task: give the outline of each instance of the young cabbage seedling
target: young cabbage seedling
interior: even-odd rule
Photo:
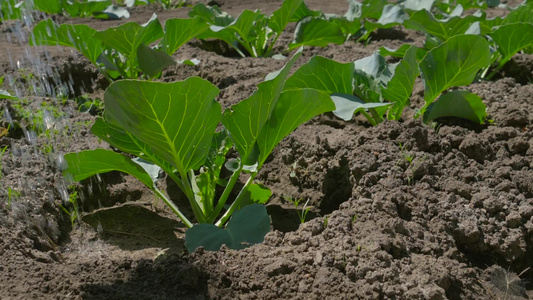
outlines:
[[[313,89],[299,89],[283,92],[283,87],[291,67],[301,54],[300,49],[280,71],[267,76],[266,80],[258,85],[258,89],[248,98],[222,112],[220,104],[214,100],[220,90],[209,82],[197,77],[191,77],[181,82],[167,83],[127,80],[118,81],[110,85],[104,94],[105,110],[103,118],[98,118],[92,128],[93,133],[117,149],[137,157],[133,159],[115,152],[101,149],[65,154],[65,160],[69,167],[63,172],[77,182],[96,174],[116,170],[133,175],[147,186],[171,208],[189,229],[186,235],[186,244],[190,252],[202,245],[209,250],[218,250],[222,244],[237,249],[262,241],[264,236],[270,229],[270,222],[264,206],[258,205],[267,202],[271,194],[270,190],[253,182],[268,156],[278,143],[301,124],[322,113],[334,110],[335,106],[327,94]],[[160,170],[164,171],[186,195],[197,222],[202,224],[194,225],[155,183]],[[242,172],[249,177],[234,199],[230,197]],[[240,157],[226,161],[226,154],[234,146]],[[220,175],[224,166],[233,173],[227,180]],[[220,196],[215,192],[218,185],[224,188]],[[221,120],[224,130],[215,131]]]

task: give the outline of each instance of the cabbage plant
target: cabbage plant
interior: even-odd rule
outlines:
[[[116,170],[133,175],[149,188],[170,207],[189,229],[186,235],[186,245],[191,252],[200,245],[210,250],[216,250],[223,244],[236,249],[261,241],[270,228],[270,221],[263,205],[271,195],[271,191],[253,180],[276,145],[301,124],[322,113],[334,110],[335,106],[327,94],[313,89],[302,88],[282,91],[291,66],[300,55],[300,50],[280,71],[267,76],[266,80],[258,85],[258,89],[248,98],[222,112],[220,104],[214,100],[219,92],[218,88],[207,81],[197,77],[191,77],[183,81],[167,83],[132,80],[115,81],[105,92],[104,99],[106,108],[102,118],[98,118],[92,128],[93,133],[125,154],[103,149],[90,150],[64,155],[68,167],[63,173],[75,181],[86,179],[93,175]],[[194,220],[189,219],[163,191],[159,190],[155,182],[161,169],[175,182],[187,198],[194,216]],[[242,174],[247,180],[235,197],[233,193]],[[226,160],[226,154],[233,148],[239,157]],[[224,167],[233,174],[228,178],[222,178],[221,172]],[[216,193],[218,185],[224,189],[222,193]],[[221,121],[223,127],[217,131]]]

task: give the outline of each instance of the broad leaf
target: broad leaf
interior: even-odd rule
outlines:
[[[242,191],[243,194],[241,200],[240,199],[238,210],[246,206],[250,205],[254,203],[259,204],[266,204],[272,195],[272,193],[270,189],[260,184],[250,184],[247,189]]]
[[[367,18],[374,19],[376,20],[380,18],[384,8],[388,3],[388,1],[386,0],[364,0],[362,3],[362,9],[361,18]]]
[[[426,103],[424,108],[431,104],[437,96],[450,87],[467,85],[471,84],[479,70],[489,65],[491,56],[488,43],[483,37],[474,35],[459,35],[451,38],[438,47],[429,51],[419,65],[420,71],[424,80],[425,92],[424,98]]]
[[[72,17],[82,17],[89,16],[95,12],[100,12],[105,10],[109,6],[113,4],[111,0],[88,0],[86,1],[73,1],[69,3],[65,3],[62,5],[64,10]],[[38,3],[43,0],[39,0]],[[57,0],[54,1],[58,2]],[[44,1],[50,1],[46,0]]]
[[[359,70],[370,76],[380,84],[386,84],[392,78],[396,64],[387,64],[385,58],[378,53],[379,52],[374,52],[373,54],[367,57],[358,60],[354,62],[354,66],[356,70]]]
[[[163,37],[163,30],[155,13],[150,20],[146,24],[140,25],[135,22],[129,22],[119,26],[94,33],[94,37],[102,41],[103,44],[120,52],[125,55],[130,59],[136,55],[137,49],[141,43],[147,45]]]
[[[191,77],[183,81],[171,83],[149,82],[133,80],[126,80],[118,81],[110,85],[105,93],[104,98],[106,108],[104,116],[106,122],[112,125],[116,124],[130,134],[147,145],[154,156],[178,169],[183,177],[189,170],[196,169],[202,165],[207,157],[215,129],[220,119],[221,107],[214,99],[218,93],[218,89],[207,81],[197,77]]]
[[[457,117],[469,120],[476,123],[483,124],[486,117],[486,108],[480,97],[467,91],[453,91],[443,95],[436,101],[429,106],[423,116],[424,123],[427,123],[438,118],[445,117]]]
[[[289,20],[289,22],[298,22],[303,19],[307,17],[319,17],[323,15],[322,11],[318,11],[310,10],[305,3],[303,1],[293,14]]]
[[[451,37],[461,34],[464,34],[469,28],[471,24],[480,18],[471,15],[463,18],[458,16],[443,20],[437,20],[431,13],[426,10],[420,10],[411,15],[409,19],[405,20],[403,24],[405,28],[421,31],[434,36],[438,38],[441,42],[445,41]]]
[[[335,103],[336,108],[333,112],[336,116],[346,121],[348,121],[352,119],[355,113],[363,110],[381,108],[385,108],[391,105],[391,103],[387,103],[371,102],[367,103],[358,97],[351,94],[331,94],[331,100]]]
[[[386,88],[382,88],[382,94],[385,99],[391,102],[395,102],[389,111],[389,119],[393,119],[398,120],[401,116],[403,110],[409,103],[409,99],[413,90],[415,79],[419,76],[418,62],[416,56],[418,47],[411,46],[407,51],[403,59],[395,69],[394,75],[388,83]]]
[[[164,50],[168,55],[172,55],[181,46],[188,41],[205,31],[209,26],[206,22],[199,17],[195,17],[190,19],[170,19],[166,20],[165,25],[164,35],[163,39],[161,43]]]
[[[369,37],[371,33],[377,29],[384,29],[391,28],[398,25],[402,24],[408,17],[407,13],[400,7],[401,6],[396,5],[389,4],[384,7],[381,15],[377,22],[365,21],[365,25],[366,33],[359,39],[365,40]]]
[[[226,244],[229,248],[239,250],[255,244],[263,242],[265,236],[270,230],[270,219],[267,213],[264,205],[257,204],[253,204],[245,207],[240,210],[235,212],[227,225],[226,230],[211,224],[198,224],[187,230],[185,237],[185,244],[189,252],[192,252],[201,246],[206,250],[211,251],[218,251],[222,245]]]
[[[15,96],[13,96],[8,92],[2,89],[0,89],[0,99],[4,99],[15,100],[19,98]]]
[[[112,171],[119,171],[127,173],[134,176],[147,186],[152,189],[154,188],[152,179],[148,173],[138,164],[134,162],[129,158],[121,154],[109,150],[99,149],[94,150],[90,150],[74,153],[69,153],[64,155],[65,160],[67,163],[67,168],[63,171],[66,176],[72,176],[73,181],[80,181],[100,173],[104,173]]]
[[[284,0],[280,8],[273,12],[273,13],[269,20],[268,25],[272,30],[278,34],[282,32],[290,21],[292,17],[299,8],[304,3],[303,0]]]
[[[383,56],[391,56],[399,58],[403,58],[404,57],[407,50],[411,48],[411,45],[409,44],[403,44],[400,48],[396,49],[392,49],[385,47],[380,47],[379,50],[379,54]]]
[[[345,43],[346,37],[343,31],[339,25],[332,23],[320,18],[307,17],[299,22],[296,28],[294,36],[294,40],[289,46],[290,51],[291,50],[304,45],[324,47],[331,43],[340,44]]]
[[[509,13],[502,21],[502,24],[507,24],[523,22],[526,23],[533,23],[533,2],[531,1],[526,1],[528,2],[524,2],[514,10]]]
[[[143,73],[147,75],[152,78],[156,76],[161,73],[164,69],[168,67],[176,64],[176,61],[164,52],[155,50],[143,44],[140,44],[137,50],[137,54],[139,66]]]
[[[283,92],[280,97],[270,117],[263,128],[257,142],[259,149],[259,169],[274,148],[282,139],[296,129],[300,125],[306,122],[312,118],[322,113],[335,110],[335,106],[331,100],[328,94],[312,89],[301,89],[297,90],[292,90]]]
[[[435,1],[436,0],[405,0],[400,3],[401,6],[406,9],[414,11],[422,10],[426,9],[424,10],[430,11]]]
[[[533,23],[513,23],[511,24],[501,26],[490,35],[498,46],[498,50],[502,55],[500,64],[503,64],[509,60],[519,51],[528,47],[533,46]]]
[[[235,21],[235,18],[220,10],[220,8],[216,6],[207,6],[202,3],[198,3],[193,7],[189,13],[189,17],[193,18],[197,16],[203,19],[210,24],[223,27],[230,25],[231,23]]]
[[[63,1],[53,0],[41,0],[37,1],[34,1],[34,8],[40,11],[50,14],[58,14],[62,13],[63,9]]]
[[[313,56],[310,61],[301,67],[291,76],[287,80],[285,84],[284,90],[298,89],[305,88],[310,88],[325,92],[329,94],[334,93],[340,93],[351,94],[353,91],[353,81],[354,63],[341,63],[319,56]]]
[[[215,134],[212,140],[210,150],[205,163],[199,175],[196,176],[197,194],[202,201],[200,205],[205,215],[210,215],[214,206],[214,202],[217,185],[226,185],[220,178],[220,173],[224,164],[226,159],[226,155],[232,146],[231,142],[226,131],[224,130]]]
[[[274,77],[259,84],[257,91],[253,93],[250,97],[233,106],[225,111],[222,120],[225,127],[230,133],[230,135],[239,153],[244,164],[253,165],[256,161],[255,157],[250,157],[255,146],[259,135],[263,127],[270,117],[275,107],[283,88],[285,81],[292,66],[301,54],[301,48]]]
[[[86,25],[75,25],[65,24],[59,25],[50,19],[48,19],[40,22],[35,26],[32,33],[32,37],[30,41],[30,45],[59,45],[76,48],[79,51],[93,63],[95,63],[103,50],[102,44],[99,40],[92,38],[93,34],[97,31]]]

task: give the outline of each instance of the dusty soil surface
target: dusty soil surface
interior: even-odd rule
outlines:
[[[87,60],[71,50],[59,47],[27,47],[27,39],[12,32],[31,32],[26,25],[8,22],[1,25],[0,70],[5,86],[28,99],[22,106],[3,100],[5,128],[11,118],[23,125],[0,139],[4,152],[0,185],[0,299],[527,299],[533,297],[533,198],[533,64],[533,55],[517,55],[496,81],[476,83],[467,88],[484,99],[491,122],[481,126],[450,118],[433,127],[412,118],[414,110],[423,100],[423,86],[418,82],[403,120],[372,127],[361,117],[347,123],[327,113],[300,127],[278,146],[257,178],[275,193],[268,207],[274,229],[263,243],[238,252],[225,248],[218,252],[197,251],[189,255],[183,246],[184,226],[146,189],[131,177],[112,172],[84,182],[78,192],[82,218],[73,224],[60,205],[67,207],[70,192],[59,171],[62,153],[105,147],[88,131],[95,113],[80,113],[75,102],[46,96],[62,92],[67,100],[85,94],[92,98],[101,97],[107,84]],[[177,60],[199,58],[200,66],[176,66],[165,71],[161,80],[174,81],[197,75],[207,79],[222,89],[218,99],[225,108],[249,96],[265,75],[280,68],[285,62],[269,58],[237,58],[212,52],[199,41],[190,41],[174,55]],[[347,63],[364,57],[382,46],[396,48],[406,42],[421,45],[425,37],[415,32],[396,28],[374,34],[368,46],[351,42],[322,48],[306,48],[297,67],[316,54]],[[280,1],[218,0],[223,9],[236,16],[243,9],[259,8],[268,13],[279,7]],[[135,8],[129,21],[146,22],[155,11],[162,19],[186,16],[187,9],[164,11],[156,6]],[[341,14],[348,8],[343,0],[306,1],[311,8]],[[284,197],[308,199],[313,208],[302,225],[295,209]],[[126,22],[57,18],[61,22],[83,23],[100,29]],[[291,41],[295,25],[290,25],[286,34],[278,42],[278,53]],[[48,128],[49,135],[37,134],[40,125]]]

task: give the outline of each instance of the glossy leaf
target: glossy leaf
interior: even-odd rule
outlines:
[[[442,42],[447,40],[451,37],[461,34],[464,34],[469,28],[471,24],[480,18],[471,15],[464,17],[455,16],[444,20],[437,20],[433,15],[433,14],[426,10],[420,10],[411,15],[409,19],[405,20],[403,24],[405,28],[421,31],[436,37]]]
[[[476,123],[483,124],[486,117],[486,107],[479,96],[476,95],[467,91],[453,91],[443,95],[436,101],[429,106],[423,116],[424,123],[427,123],[433,120],[443,117],[457,117],[469,120]]]
[[[257,91],[253,93],[250,97],[233,106],[225,111],[221,121],[230,133],[232,139],[239,153],[244,164],[251,165],[255,163],[256,158],[249,159],[255,146],[260,133],[263,127],[272,113],[282,91],[285,81],[292,66],[301,54],[301,48],[274,77],[259,84]]]
[[[348,121],[352,119],[355,113],[364,110],[386,107],[390,106],[392,103],[368,102],[368,103],[364,101],[358,97],[351,94],[331,94],[331,100],[335,103],[336,108],[333,112],[336,116],[346,121]]]
[[[264,205],[256,204],[246,206],[235,212],[229,222],[226,228],[224,229],[211,224],[199,224],[195,225],[186,232],[185,239],[185,244],[189,252],[192,252],[201,246],[206,250],[211,251],[218,251],[222,245],[226,244],[229,248],[239,250],[255,244],[263,242],[265,236],[270,230],[270,219],[267,213]]]
[[[332,93],[340,93],[351,94],[353,91],[353,77],[354,67],[353,63],[341,63],[319,56],[313,56],[310,61],[301,67],[291,76],[287,80],[285,84],[284,90],[307,88],[311,88],[331,94]]]
[[[2,89],[0,89],[0,99],[2,99],[15,100],[19,98],[15,96],[13,96],[8,92]]]
[[[164,35],[163,39],[161,43],[164,50],[168,55],[172,55],[181,46],[188,41],[207,30],[209,26],[204,20],[197,16],[193,18],[187,19],[170,19],[166,20],[165,25]]]
[[[320,18],[307,17],[299,22],[296,28],[294,36],[294,40],[289,46],[290,50],[294,49],[303,45],[324,47],[331,43],[340,44],[344,43],[347,38],[339,25],[332,23]]]
[[[278,34],[282,32],[290,21],[294,15],[304,2],[301,0],[284,0],[280,8],[274,11],[270,19],[269,18],[268,26]]]
[[[394,74],[390,81],[388,83],[386,88],[382,88],[383,97],[390,102],[394,102],[393,106],[389,109],[389,119],[393,119],[398,120],[401,116],[403,110],[409,103],[409,99],[413,90],[415,80],[419,75],[418,62],[416,57],[418,48],[412,45],[407,51],[403,59],[395,69]]]
[[[105,120],[112,125],[116,124],[130,134],[147,145],[154,156],[178,169],[182,176],[192,169],[197,169],[206,159],[215,129],[220,119],[221,107],[214,99],[218,93],[218,89],[207,81],[196,77],[191,77],[183,81],[171,83],[148,82],[133,80],[126,80],[118,81],[110,85],[106,91],[104,97],[106,108],[104,116]]]
[[[73,180],[80,181],[100,173],[104,173],[112,171],[119,171],[127,173],[134,176],[151,189],[153,189],[153,182],[149,174],[138,164],[134,162],[129,158],[121,154],[109,150],[99,149],[94,150],[90,150],[74,153],[68,153],[64,155],[65,160],[67,164],[67,169],[63,171],[66,176],[71,176]]]
[[[175,60],[170,57],[169,55],[164,52],[155,50],[143,44],[140,44],[137,50],[137,54],[139,67],[142,71],[145,74],[152,78],[156,76],[162,72],[166,68],[173,65],[177,64]]]
[[[422,10],[426,9],[424,10],[430,11],[434,4],[435,0],[405,0],[400,3],[401,6],[406,9],[414,11]]]
[[[509,60],[519,51],[528,47],[533,46],[533,23],[513,23],[501,26],[490,35],[494,41],[498,46],[498,50],[502,55],[500,63],[502,65]]]
[[[391,28],[398,25],[402,24],[408,16],[405,12],[401,7],[397,5],[388,4],[383,8],[383,12],[377,22],[369,21],[365,21],[365,25],[366,33],[359,39],[365,40],[369,37],[371,33],[377,29],[384,29]]]
[[[129,22],[119,26],[110,28],[103,31],[95,32],[94,37],[102,41],[103,44],[120,52],[130,58],[135,57],[138,48],[140,44],[147,45],[163,37],[163,30],[155,13],[150,20],[146,24],[140,25],[135,22]]]
[[[72,17],[82,17],[89,16],[95,12],[100,12],[105,10],[109,6],[113,4],[111,0],[99,0],[95,1],[93,0],[88,0],[86,1],[73,1],[70,3],[63,3],[62,8]],[[39,0],[35,2],[39,2],[43,0]],[[46,0],[44,0],[50,2],[52,1]],[[48,6],[47,4],[43,6]],[[58,2],[57,0],[54,1]]]
[[[312,89],[300,89],[298,90],[291,90],[283,92],[279,98],[271,115],[262,129],[257,142],[259,150],[259,164],[258,168],[260,168],[274,148],[281,140],[293,131],[300,125],[306,122],[312,118],[322,113],[335,110],[335,106],[331,100],[328,94]]]
[[[103,50],[102,44],[99,40],[92,38],[93,34],[97,31],[86,25],[75,25],[65,24],[59,25],[50,19],[48,19],[40,22],[35,26],[32,33],[32,37],[30,41],[30,45],[58,45],[72,47],[79,51],[93,63],[95,63]]]
[[[459,35],[451,38],[438,47],[429,51],[419,65],[420,71],[424,80],[425,92],[424,98],[426,103],[424,107],[427,107],[437,96],[450,87],[467,85],[471,84],[479,70],[489,65],[491,57],[488,43],[483,37],[474,35]]]

